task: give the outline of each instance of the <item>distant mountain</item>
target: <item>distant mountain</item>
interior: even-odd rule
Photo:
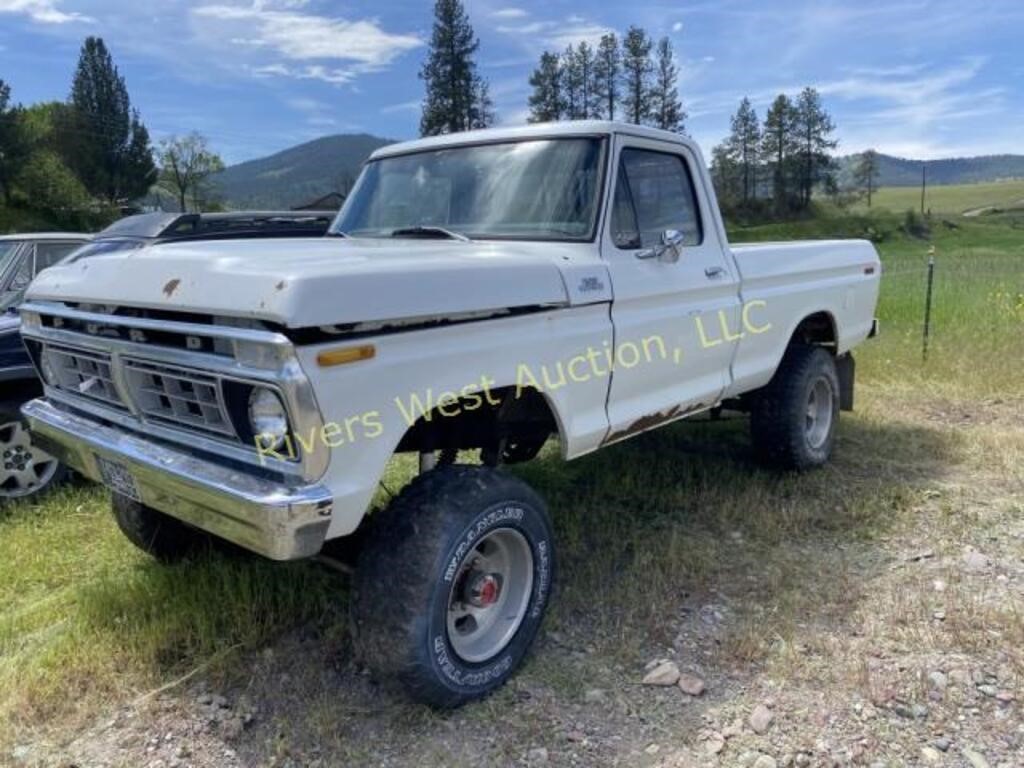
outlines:
[[[221,198],[232,208],[285,209],[305,205],[331,193],[346,192],[358,173],[361,165],[373,151],[393,141],[366,134],[349,134],[328,136],[295,146],[272,155],[231,166],[212,179]],[[1011,178],[1024,179],[1024,155],[1005,155],[926,160],[928,184],[937,185],[988,182]],[[914,186],[920,184],[922,162],[879,154],[879,186]],[[851,186],[857,154],[839,158],[839,186]]]
[[[387,139],[365,134],[327,136],[295,146],[272,155],[231,166],[211,179],[219,196],[232,208],[285,209],[301,206],[331,193],[346,192],[358,174],[361,165],[375,149],[394,142]]]
[[[915,186],[921,183],[922,165],[926,166],[927,184],[932,185],[943,185],[988,182],[1010,179],[1024,179],[1024,155],[1013,155],[1009,154],[932,160],[926,161],[912,160],[879,154],[879,186]],[[839,158],[840,168],[839,180],[841,186],[849,186],[852,182],[853,168],[858,159],[857,154]]]

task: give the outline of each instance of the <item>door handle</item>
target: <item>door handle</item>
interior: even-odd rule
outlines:
[[[711,279],[715,279],[723,277],[726,273],[726,271],[723,267],[719,266],[714,266],[705,268],[705,274],[707,278]]]

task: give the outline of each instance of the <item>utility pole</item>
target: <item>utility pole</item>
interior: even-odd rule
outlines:
[[[921,197],[921,203],[920,205],[921,215],[924,216],[925,212],[926,177],[926,161],[922,161]]]

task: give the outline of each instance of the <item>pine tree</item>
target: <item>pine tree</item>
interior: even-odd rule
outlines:
[[[854,169],[854,178],[856,185],[866,193],[868,209],[871,207],[873,193],[876,188],[876,182],[880,172],[877,150],[869,149],[860,154]]]
[[[436,0],[434,12],[435,18],[427,57],[419,76],[426,82],[426,93],[423,104],[420,126],[421,135],[425,136],[457,132],[488,125],[493,121],[493,109],[487,97],[488,89],[477,73],[474,57],[479,45],[461,0]]]
[[[528,119],[530,123],[558,121],[562,116],[562,102],[561,71],[559,58],[557,54],[545,51],[541,56],[538,66],[531,76],[529,82],[533,90],[529,98],[530,115]]]
[[[596,71],[594,49],[585,41],[581,41],[574,52],[580,87],[580,102],[579,115],[580,119],[587,119],[597,116],[595,77]]]
[[[799,203],[801,208],[806,208],[810,205],[813,189],[818,183],[828,185],[834,176],[834,162],[830,153],[839,145],[836,140],[830,139],[835,127],[829,114],[825,111],[818,93],[815,89],[807,87],[800,94],[795,105],[794,132],[799,154]]]
[[[71,129],[74,133],[75,150],[70,157],[77,175],[91,194],[104,197],[111,203],[140,196],[155,182],[157,175],[147,132],[140,119],[137,111],[132,109],[125,82],[101,38],[88,37],[82,47],[70,95]]]
[[[563,103],[562,107],[563,117],[569,120],[578,120],[583,116],[584,110],[583,96],[584,86],[581,68],[574,47],[570,45],[566,48],[561,57],[561,78]]]
[[[474,98],[471,110],[470,125],[471,129],[481,129],[489,127],[493,124],[495,117],[493,102],[490,96],[489,84],[484,78],[476,77],[473,90]]]
[[[796,119],[796,111],[791,100],[783,93],[776,97],[766,116],[762,134],[762,152],[766,161],[772,169],[773,195],[777,212],[782,213],[789,207],[791,190],[789,182],[792,171],[793,156],[797,147],[794,134]]]
[[[652,42],[643,29],[632,25],[628,30],[624,39],[622,65],[624,84],[624,98],[623,103],[626,121],[641,125],[651,117],[651,76],[654,68],[651,59]]]
[[[712,160],[710,169],[713,184],[720,207],[724,212],[733,208],[740,200],[742,193],[742,175],[729,142],[724,142],[712,148]]]
[[[614,33],[608,33],[601,37],[597,50],[595,60],[595,97],[596,109],[595,116],[600,116],[614,121],[620,94],[621,54],[617,37]]]
[[[678,71],[671,43],[668,37],[662,37],[657,44],[657,62],[655,68],[655,81],[651,93],[651,112],[654,123],[658,128],[680,133],[684,132],[684,123],[686,116],[678,92]]]
[[[762,139],[758,117],[748,98],[744,97],[737,111],[731,118],[731,133],[726,142],[731,157],[735,163],[741,179],[741,199],[745,204],[757,196],[757,172],[760,162],[760,151]]]

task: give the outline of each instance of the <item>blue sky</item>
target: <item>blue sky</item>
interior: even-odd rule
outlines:
[[[761,115],[776,92],[794,93],[807,84],[818,87],[837,122],[841,152],[852,152],[871,147],[902,156],[922,158],[1024,151],[1024,3],[1019,0],[865,0],[840,2],[761,0],[631,0],[607,4],[588,0],[466,0],[466,6],[481,42],[478,63],[491,85],[500,123],[521,123],[526,116],[527,78],[540,52],[639,23],[655,36],[671,36],[682,72],[680,90],[689,118],[686,126],[707,152],[727,132],[729,116],[742,96],[749,95]],[[104,37],[127,81],[130,95],[155,139],[192,130],[203,132],[229,163],[252,158],[328,133],[367,132],[398,139],[416,136],[422,84],[417,75],[430,31],[432,4],[429,0],[156,0],[0,0],[0,76],[11,84],[15,100],[25,103],[66,97],[80,42],[90,33]]]

